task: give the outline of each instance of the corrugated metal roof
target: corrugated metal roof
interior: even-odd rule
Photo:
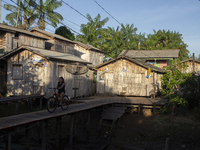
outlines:
[[[73,41],[66,38],[62,36],[52,33],[46,31],[36,28],[32,28],[30,31],[30,32],[35,31],[37,31],[48,36],[50,36],[50,37],[59,39],[65,41],[75,44],[76,44],[83,47],[84,48],[86,48],[88,50],[99,51],[97,52],[105,53],[99,49],[96,48],[90,45],[85,44],[77,41]]]
[[[3,30],[8,32],[17,33],[21,33],[29,35],[35,37],[44,39],[48,39],[44,37],[42,37],[39,35],[26,30],[14,27],[2,24],[0,24],[0,30]]]
[[[193,58],[191,58],[187,59],[180,62],[183,63],[189,61],[193,61]],[[194,62],[196,62],[200,63],[200,60],[194,59]]]
[[[120,54],[119,56],[126,56],[132,58],[178,58],[180,54],[180,50],[178,49],[171,49],[167,50],[123,50]]]
[[[97,69],[108,64],[120,59],[126,59],[134,63],[143,67],[147,69],[150,67],[152,71],[157,71],[155,72],[163,73],[163,69],[160,68],[146,63],[144,62],[142,62],[138,60],[129,58],[130,57],[123,56],[119,56],[119,57],[106,62],[95,67],[93,68],[96,69]]]
[[[35,31],[37,31],[41,33],[51,37],[54,38],[60,39],[71,43],[76,43],[73,41],[68,39],[56,34],[45,31],[37,28],[32,28],[30,31],[30,32]]]
[[[27,50],[32,51],[32,52],[42,56],[43,57],[45,57],[47,59],[54,59],[68,61],[74,62],[78,62],[86,64],[91,64],[91,63],[78,57],[77,56],[66,53],[56,52],[58,51],[47,50],[39,48],[28,46],[26,46],[22,45],[22,46],[7,53],[0,57],[0,59],[2,59],[8,57],[14,53],[15,53],[21,50]]]

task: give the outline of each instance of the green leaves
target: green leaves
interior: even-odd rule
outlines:
[[[61,35],[62,36],[71,40],[75,40],[75,37],[73,33],[71,33],[71,31],[64,26],[60,26],[60,27],[56,29],[55,34]]]

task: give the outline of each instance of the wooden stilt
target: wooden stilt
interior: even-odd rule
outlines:
[[[74,127],[74,117],[75,119],[74,114],[71,115],[70,124],[70,129],[69,140],[69,144],[70,150],[72,150],[73,146],[73,139],[74,133],[73,135]]]
[[[8,114],[8,108],[7,110],[8,103],[6,101],[5,106],[5,115],[7,118]]]
[[[140,116],[141,112],[141,105],[139,103],[138,109],[138,113]]]
[[[33,106],[33,104],[32,106],[33,101],[34,100],[30,99],[31,109],[32,111]]]
[[[11,141],[11,133],[8,134],[8,135],[6,147],[6,150],[12,150]]]
[[[41,124],[39,122],[38,127],[38,143],[40,146],[41,142]]]
[[[168,138],[166,139],[165,150],[169,150],[169,146],[170,138]]]
[[[86,142],[89,142],[90,132],[90,110],[86,110],[87,117],[86,128]]]
[[[16,101],[15,104],[15,113],[17,116],[18,112],[18,101]]]
[[[29,150],[30,143],[29,136],[29,130],[30,132],[29,128],[29,124],[28,124],[24,127],[26,128],[25,132],[26,138],[26,150]]]
[[[42,108],[42,103],[43,97],[41,97],[40,100],[40,111]]]
[[[59,149],[60,147],[60,137],[61,123],[62,117],[57,117],[56,120],[56,149]]]
[[[46,143],[45,130],[45,124],[44,120],[41,124],[42,132],[42,150],[46,150]]]

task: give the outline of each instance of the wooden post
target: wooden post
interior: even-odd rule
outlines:
[[[42,150],[46,150],[46,142],[45,129],[45,122],[44,120],[41,124],[42,132]]]
[[[194,59],[195,59],[194,56],[195,57],[193,52],[193,72],[195,71],[195,66]]]
[[[138,112],[139,116],[141,113],[140,114],[141,110],[141,104],[139,104],[138,108]]]
[[[104,73],[104,92],[106,98],[106,78]]]
[[[34,100],[30,99],[31,109],[31,111],[33,107],[32,102]]]
[[[40,110],[42,110],[42,103],[43,97],[41,97],[40,100]]]
[[[61,123],[62,117],[56,117],[56,149],[60,149],[60,135],[61,127]]]
[[[170,138],[168,138],[166,139],[165,150],[169,150],[169,146]]]
[[[41,142],[41,123],[39,123],[38,126],[38,143],[40,146]]]
[[[5,106],[5,114],[6,118],[8,115],[8,111],[7,106],[8,108],[8,103],[6,101]]]
[[[6,147],[6,150],[12,150],[11,141],[11,133],[9,133],[8,136]]]
[[[72,150],[73,146],[73,139],[74,133],[73,135],[74,129],[74,117],[75,119],[74,114],[72,114],[70,120],[70,129],[69,140],[69,144],[70,150]]]
[[[18,112],[18,101],[16,101],[15,104],[15,113],[17,116]]]
[[[155,72],[153,70],[153,81],[154,93],[154,104],[153,113],[155,116]]]
[[[86,128],[86,142],[89,142],[90,132],[89,133],[90,129],[90,110],[86,110],[87,117]]]
[[[29,128],[29,124],[28,124],[24,127],[26,128],[25,132],[26,138],[26,150],[29,150],[30,143],[29,136],[29,130],[30,132]]]

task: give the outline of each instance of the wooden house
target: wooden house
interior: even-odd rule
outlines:
[[[90,45],[82,43],[76,41],[72,41],[59,35],[55,34],[42,30],[35,28],[33,28],[29,31],[31,32],[39,35],[42,37],[48,38],[47,42],[46,40],[45,43],[45,49],[47,49],[57,51],[64,53],[68,53],[79,57],[92,63],[93,66],[95,66],[103,63],[103,56],[104,52]]]
[[[197,73],[200,73],[200,60],[198,60],[194,59],[194,63],[192,58],[191,57],[190,59],[186,59],[186,60],[180,62],[184,65],[185,65],[189,66],[181,71],[184,73],[190,73],[194,71]]]
[[[161,68],[168,65],[170,60],[172,60],[180,57],[180,50],[176,49],[170,49],[168,50],[123,50],[119,56],[125,56],[134,59],[138,59],[142,61],[155,66]]]
[[[129,96],[151,96],[154,92],[154,88],[153,86],[155,81],[155,85],[156,93],[160,91],[161,87],[161,80],[160,80],[163,74],[163,70],[160,68],[145,63],[138,60],[129,58],[130,57],[122,56],[117,57],[119,58],[113,59],[95,67],[97,71],[98,82],[97,83],[97,93],[102,94],[126,95]],[[149,76],[148,73],[149,66],[151,69],[151,73],[149,69]],[[153,76],[153,71],[154,73],[154,79]]]
[[[43,48],[45,47],[45,40],[47,40],[47,38],[39,36],[38,34],[35,34],[25,30],[17,28],[2,24],[0,24],[0,56],[4,55],[4,54],[9,52],[16,48],[17,48],[23,44],[27,45],[32,46]],[[6,61],[2,60],[0,60],[0,89],[2,88],[4,84],[7,80],[6,63]]]
[[[87,65],[91,63],[78,57],[67,53],[64,54],[60,52],[54,51],[50,51],[45,49],[23,45],[11,51],[0,57],[0,59],[7,60],[7,87],[8,95],[20,95],[41,94],[46,96],[44,97],[49,97],[53,92],[50,88],[57,86],[58,79],[61,75],[65,80],[66,84],[65,91],[66,89],[66,94],[72,97],[74,96],[73,93],[74,93],[72,88],[77,87],[79,88],[77,95],[78,96],[95,94],[95,90],[96,86],[93,82],[93,74],[92,70],[87,73],[89,77],[86,77],[86,74],[81,75],[74,78],[74,76],[66,71],[66,67],[73,63],[78,63]]]

